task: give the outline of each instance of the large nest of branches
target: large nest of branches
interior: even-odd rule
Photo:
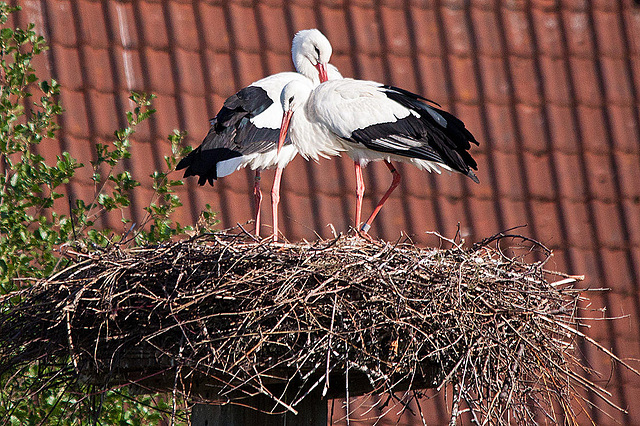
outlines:
[[[582,378],[572,346],[581,335],[577,322],[581,290],[574,288],[575,278],[545,271],[546,249],[523,238],[499,235],[465,250],[450,240],[449,249],[419,249],[409,242],[373,244],[354,237],[319,242],[280,245],[222,233],[155,247],[126,249],[114,247],[89,254],[66,252],[76,257],[64,271],[4,298],[0,322],[0,371],[5,377],[30,364],[57,366],[56,383],[67,378],[108,387],[131,383],[150,388],[177,392],[192,398],[226,403],[262,393],[274,401],[274,410],[295,410],[300,401],[314,391],[335,396],[388,393],[401,402],[421,394],[420,389],[448,387],[452,393],[452,418],[462,413],[473,421],[535,423],[545,419],[571,419],[582,389],[607,397],[596,385]],[[524,255],[534,250],[540,260],[527,262]],[[523,248],[521,257],[514,249]]]

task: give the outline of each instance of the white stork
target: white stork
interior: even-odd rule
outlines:
[[[248,166],[255,171],[254,193],[256,208],[255,232],[259,237],[260,229],[260,212],[262,197],[260,186],[261,170],[277,167],[271,194],[272,200],[274,242],[278,237],[278,209],[280,182],[283,168],[297,155],[297,148],[286,139],[281,153],[277,155],[278,136],[283,113],[279,97],[285,85],[293,81],[300,81],[308,83],[313,87],[328,79],[342,78],[336,67],[328,63],[332,53],[332,48],[327,38],[317,29],[301,30],[294,36],[292,44],[292,56],[297,72],[283,72],[266,77],[251,84],[227,99],[218,114],[211,121],[211,127],[202,144],[190,153],[178,163],[176,170],[185,169],[184,177],[199,175],[199,184],[204,185],[207,181],[213,186],[213,181]]]
[[[295,81],[285,85],[281,95],[281,101],[284,112],[279,140],[279,147],[289,138],[304,158],[317,160],[318,156],[332,155],[343,150],[354,160],[356,177],[356,228],[360,226],[362,201],[365,187],[361,169],[371,161],[383,160],[393,175],[392,183],[368,219],[359,230],[366,238],[372,222],[393,190],[400,184],[401,176],[390,161],[408,162],[424,170],[440,173],[440,168],[465,174],[475,182],[480,183],[472,169],[477,170],[477,164],[468,151],[472,142],[478,144],[463,122],[451,114],[428,103],[436,104],[420,96],[402,89],[370,81],[343,79],[327,82],[315,87],[306,82]]]

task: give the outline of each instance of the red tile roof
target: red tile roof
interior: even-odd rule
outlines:
[[[461,117],[482,144],[472,151],[479,164],[479,186],[460,176],[430,175],[403,164],[404,180],[372,227],[372,235],[395,240],[403,231],[423,245],[437,242],[426,230],[453,236],[459,223],[466,241],[475,241],[510,227],[527,224],[522,232],[556,249],[553,268],[587,276],[586,286],[609,286],[613,291],[602,295],[609,316],[630,315],[612,323],[594,322],[591,333],[626,357],[640,359],[640,10],[634,1],[536,0],[443,0],[382,2],[326,0],[187,1],[23,0],[19,23],[33,22],[51,42],[51,50],[37,62],[40,72],[53,76],[63,85],[61,100],[65,109],[59,147],[40,149],[51,157],[62,148],[89,164],[93,143],[105,141],[124,120],[129,90],[145,90],[157,94],[155,118],[140,128],[132,148],[133,156],[126,166],[144,185],[134,196],[133,220],[139,220],[151,192],[147,176],[170,150],[164,137],[175,128],[188,131],[187,144],[198,146],[208,129],[208,119],[215,115],[225,98],[241,87],[268,74],[293,69],[289,58],[290,40],[296,30],[320,27],[334,45],[333,61],[346,76],[377,80],[422,93]],[[351,224],[354,207],[354,179],[351,161],[345,158],[312,164],[298,158],[284,171],[281,226],[289,240],[332,236],[331,224],[341,233]],[[190,179],[180,193],[185,205],[178,217],[182,224],[193,223],[206,202],[213,206],[226,228],[252,218],[251,173],[240,171],[217,182],[215,188],[199,187]],[[632,402],[640,397],[640,380],[616,369],[611,381],[601,381],[631,413],[626,417],[613,413],[620,422],[640,423],[640,408]],[[372,208],[391,180],[386,168],[375,163],[365,169],[365,215]],[[426,412],[436,424],[446,418],[446,407],[437,397]],[[72,194],[90,196],[92,187],[82,172],[72,184]],[[264,224],[271,221],[268,195],[273,173],[264,172]],[[592,365],[607,374],[610,367],[604,357],[590,349],[586,352]],[[598,424],[612,423],[608,417],[593,413]],[[119,218],[109,218],[105,224],[118,228]]]

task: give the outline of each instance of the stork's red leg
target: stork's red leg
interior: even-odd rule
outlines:
[[[255,210],[256,208],[255,217],[255,233],[258,238],[260,234],[261,221],[260,216],[262,197],[263,199],[262,193],[260,189],[260,185],[261,175],[260,170],[256,170],[254,181],[254,188]]]
[[[361,232],[367,233],[371,226],[371,224],[390,195],[395,189],[399,184],[401,180],[401,176],[394,166],[389,162],[385,160],[385,163],[391,172],[393,177],[392,183],[387,191],[383,196],[372,213],[368,219],[365,224],[362,225]]]
[[[361,165],[358,161],[354,161],[355,170],[356,178],[356,208],[355,225],[356,229],[359,229],[361,221],[361,213],[362,209],[363,195],[365,190],[365,186],[362,171]]]
[[[274,179],[273,186],[271,193],[272,204],[273,226],[273,241],[276,242],[278,241],[278,205],[280,198],[279,194],[280,192],[280,186],[281,178],[283,170],[280,166],[276,170]]]

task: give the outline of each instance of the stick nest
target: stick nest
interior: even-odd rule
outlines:
[[[0,299],[0,375],[35,363],[58,366],[57,383],[67,378],[107,386],[133,383],[211,401],[232,401],[259,393],[273,399],[275,410],[296,410],[297,403],[314,391],[336,396],[387,392],[406,406],[426,388],[451,388],[452,419],[461,414],[479,423],[488,418],[494,423],[525,423],[574,418],[572,401],[580,388],[599,393],[596,386],[579,376],[580,365],[573,353],[574,340],[581,335],[576,324],[581,290],[574,288],[575,278],[555,274],[554,283],[549,283],[550,272],[544,269],[548,253],[538,244],[524,244],[522,256],[506,253],[527,240],[499,235],[466,250],[454,244],[452,249],[419,249],[409,242],[373,244],[354,237],[308,243],[278,245],[250,240],[243,236],[222,233],[155,247],[123,249],[117,247],[77,256],[70,266],[46,280]],[[542,260],[526,262],[526,255],[534,250]]]

